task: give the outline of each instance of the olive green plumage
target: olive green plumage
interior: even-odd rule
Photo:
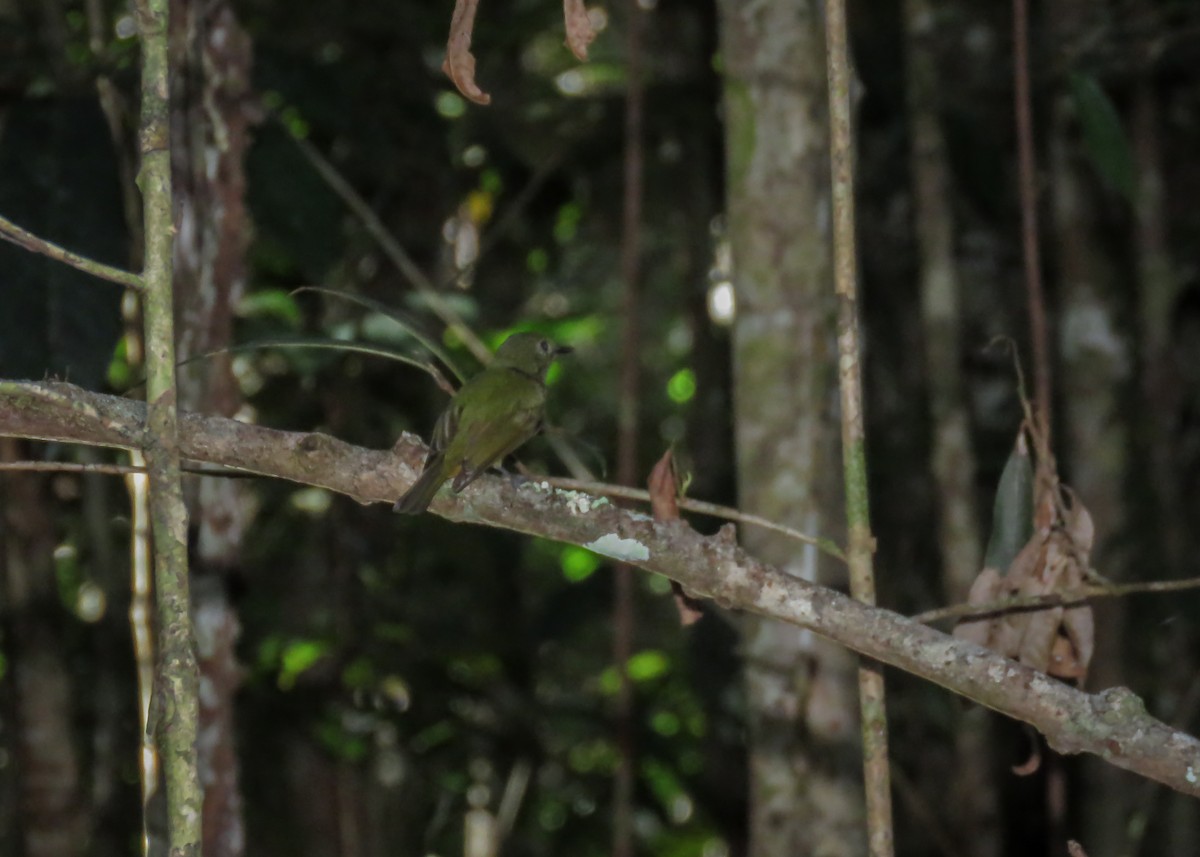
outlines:
[[[546,372],[556,356],[571,352],[537,333],[516,333],[507,338],[497,351],[490,366],[467,382],[455,395],[435,425],[430,452],[420,476],[403,496],[395,502],[394,511],[404,514],[419,514],[427,508],[442,485],[452,478],[451,488],[457,494],[489,467],[497,464],[536,434],[542,426],[544,416]]]

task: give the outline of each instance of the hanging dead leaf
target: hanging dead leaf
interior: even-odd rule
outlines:
[[[973,584],[968,599],[971,605],[995,604],[1013,596],[1024,599],[1080,592],[1086,582],[1095,529],[1090,515],[1072,492],[1060,484],[1044,436],[1030,416],[1023,431],[1030,431],[1038,453],[1036,480],[1040,486],[1034,512],[1034,532],[1002,576],[995,568],[985,568]],[[1062,679],[1083,683],[1094,651],[1094,621],[1091,608],[1085,604],[1068,606],[1053,605],[1036,609],[1012,609],[997,616],[962,622],[955,630],[955,636],[985,645],[998,653]]]
[[[581,61],[588,61],[588,47],[595,37],[596,33],[583,0],[564,0],[564,14],[566,37],[566,44],[577,59]]]
[[[491,97],[479,87],[475,80],[475,58],[470,51],[475,16],[479,0],[456,0],[456,4],[453,12],[446,56],[441,70],[449,76],[463,96],[475,103],[483,105],[490,104]]]
[[[653,515],[657,521],[679,520],[677,477],[675,470],[673,452],[669,447],[652,469],[648,482],[648,487]],[[679,583],[672,580],[671,585],[681,624],[686,627],[698,621],[703,615],[700,601],[688,595]]]
[[[998,601],[1004,588],[1003,580],[1000,572],[993,568],[985,568],[978,576],[971,586],[968,596],[968,604],[973,605],[982,605]],[[961,622],[953,629],[953,637],[988,647],[993,620],[984,618],[979,620]]]
[[[1063,619],[1063,627],[1073,651],[1075,667],[1080,683],[1086,676],[1095,648],[1095,638],[1094,615],[1090,607],[1084,605],[1066,610]]]
[[[673,451],[669,448],[653,467],[648,482],[648,487],[653,515],[656,520],[674,520],[680,518],[677,497],[677,483],[674,466]]]

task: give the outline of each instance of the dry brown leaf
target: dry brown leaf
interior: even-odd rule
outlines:
[[[597,34],[592,25],[589,15],[583,0],[564,0],[564,14],[566,37],[566,44],[577,59],[585,62],[588,58],[588,47]]]
[[[994,602],[1002,598],[1003,584],[1002,577],[999,571],[991,567],[983,569],[971,586],[968,596],[968,604],[973,605],[980,605]],[[953,629],[953,637],[988,647],[993,620],[987,618],[961,622]]]
[[[973,584],[968,601],[974,606],[999,601],[1009,596],[1036,597],[1076,592],[1085,585],[1089,572],[1089,555],[1096,537],[1091,516],[1072,491],[1061,484],[1047,434],[1022,391],[1021,400],[1026,417],[1021,432],[1028,432],[1036,454],[1034,534],[1010,564],[1003,577],[994,569],[985,568]],[[1084,682],[1095,645],[1093,610],[1085,604],[1078,606],[1015,610],[996,617],[960,623],[954,636],[984,643],[996,652],[1063,679]]]
[[[1070,638],[1062,634],[1058,634],[1053,643],[1047,669],[1048,674],[1062,679],[1081,680],[1086,676],[1086,665],[1079,660],[1076,649]]]
[[[474,22],[479,0],[456,0],[452,18],[446,56],[441,70],[448,75],[462,94],[468,99],[477,104],[488,105],[492,99],[478,85],[475,80],[475,69],[476,61],[470,50]]]
[[[1085,585],[1090,552],[1094,538],[1094,526],[1087,510],[1069,490],[1062,489],[1071,505],[1058,502],[1047,505],[1053,515],[1051,528],[1040,528],[1019,553],[1003,577],[994,569],[984,569],[973,584],[968,600],[973,606],[994,603],[1012,595],[1022,598],[1046,596],[1077,591]],[[960,623],[955,630],[955,636],[985,645],[998,653],[1062,679],[1083,683],[1095,648],[1095,631],[1092,609],[1086,605],[1068,607],[1050,607],[1034,610],[1016,610],[997,617]]]
[[[1012,561],[1004,579],[1000,597],[1010,597],[1025,594],[1038,594],[1038,571],[1044,563],[1045,534],[1035,533]],[[1028,627],[1030,614],[1025,612],[1013,612],[999,616],[992,620],[989,648],[1007,657],[1018,659]]]
[[[1045,672],[1049,670],[1053,645],[1062,621],[1063,607],[1026,612],[1009,617],[1014,624],[1022,627],[1020,647],[1016,657],[1020,662]],[[1064,573],[1064,559],[1060,549],[1058,533],[1051,533],[1042,550],[1038,550],[1038,562],[1033,572],[1022,580],[1019,592],[1020,597],[1036,597],[1050,595],[1060,590],[1060,581]]]
[[[661,521],[676,520],[680,517],[678,508],[677,481],[672,450],[668,449],[654,466],[648,480],[648,487],[654,519]],[[688,595],[676,581],[671,581],[671,586],[678,612],[681,625],[686,627],[695,623],[704,616],[699,601]]]
[[[1095,649],[1095,631],[1093,610],[1085,605],[1066,610],[1063,621],[1063,627],[1074,650],[1074,660],[1077,665],[1080,682],[1085,678]]]
[[[672,449],[668,449],[653,467],[648,482],[648,487],[653,515],[656,520],[674,520],[680,517],[677,499],[677,483]]]

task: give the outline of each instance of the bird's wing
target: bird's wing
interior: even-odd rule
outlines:
[[[458,397],[460,401],[446,448],[446,459],[462,467],[454,482],[454,490],[460,490],[487,468],[497,463],[532,437],[541,425],[544,410],[545,390],[541,382],[518,373],[485,373],[473,380],[470,391],[465,386]]]
[[[461,399],[456,395],[439,417],[434,427],[431,440],[431,449],[436,452],[441,452],[446,450],[457,431],[458,424],[462,408]]]

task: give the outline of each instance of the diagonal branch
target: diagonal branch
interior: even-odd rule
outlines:
[[[140,292],[143,288],[143,280],[139,275],[111,266],[90,259],[37,236],[5,218],[0,217],[0,238],[30,251],[63,263],[94,276]]]
[[[659,522],[576,492],[547,491],[532,483],[516,489],[503,478],[483,478],[460,496],[437,499],[434,511],[454,521],[484,525],[579,545],[673,579],[698,596],[711,598],[729,608],[746,610],[803,626],[857,652],[927,680],[1039,729],[1053,748],[1062,753],[1094,753],[1112,764],[1200,798],[1200,741],[1148,715],[1141,701],[1127,689],[1115,688],[1092,696],[983,648],[787,574],[750,556],[723,532],[711,537],[699,534],[681,521]],[[364,503],[390,503],[416,476],[426,451],[412,435],[404,435],[393,451],[363,449],[322,434],[285,432],[219,417],[181,413],[179,427],[181,453],[193,460],[325,488]],[[66,384],[0,382],[0,434],[128,448],[141,433],[147,415],[144,403],[90,392]]]

